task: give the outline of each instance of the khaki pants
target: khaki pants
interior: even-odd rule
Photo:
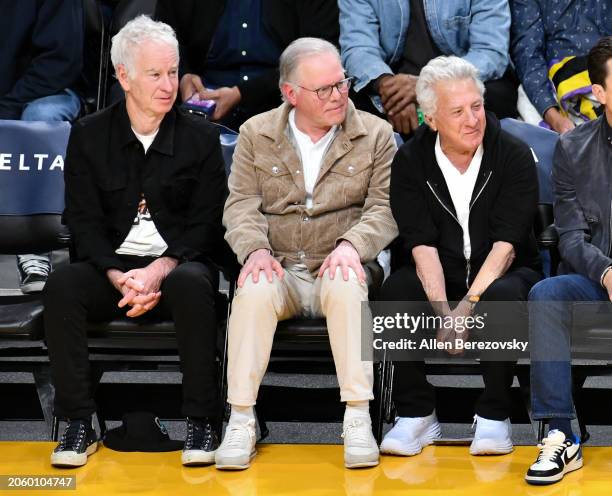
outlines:
[[[250,406],[255,405],[259,387],[268,365],[277,321],[299,316],[316,317],[326,317],[330,342],[340,389],[341,401],[360,401],[373,399],[373,362],[361,360],[361,302],[368,300],[368,289],[366,284],[360,284],[355,273],[351,269],[349,280],[345,282],[339,267],[333,280],[329,278],[327,270],[322,278],[314,278],[303,265],[284,269],[284,277],[281,281],[275,274],[271,284],[262,271],[256,285],[249,276],[242,288],[238,288],[234,298],[229,322],[228,365],[228,402],[233,405]]]

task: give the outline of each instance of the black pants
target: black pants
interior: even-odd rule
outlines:
[[[129,308],[117,308],[121,296],[104,275],[89,263],[75,263],[59,268],[51,274],[44,288],[44,321],[53,382],[55,387],[55,414],[62,418],[83,418],[95,412],[96,408],[91,392],[90,370],[86,329],[86,322],[107,321],[126,314]],[[166,277],[161,286],[162,295],[158,305],[138,319],[149,319],[154,317],[174,320],[183,380],[182,384],[183,398],[182,412],[184,416],[199,417],[216,417],[219,413],[216,361],[216,339],[217,327],[214,300],[218,284],[218,274],[214,269],[200,262],[188,262],[179,265]],[[122,257],[127,269],[144,267],[154,259],[148,257]]]
[[[526,301],[530,288],[543,277],[540,273],[529,268],[523,267],[507,273],[492,283],[481,296],[481,305],[485,302],[516,302],[516,308],[507,308],[503,315],[493,311],[487,318],[486,325],[487,334],[491,340],[508,340],[506,333],[517,328],[527,329],[527,310],[525,305],[521,303]],[[435,388],[427,381],[424,361],[415,360],[394,363],[393,399],[399,416],[408,417],[422,417],[431,414],[435,407]],[[484,382],[484,391],[475,405],[475,412],[482,417],[494,420],[503,420],[508,418],[512,407],[510,391],[514,375],[514,361],[499,361],[493,357],[487,360],[481,357],[481,369]],[[427,301],[427,297],[413,265],[411,265],[400,268],[387,279],[381,288],[380,301]],[[447,281],[447,298],[451,301],[457,301],[464,297],[467,290],[464,284],[452,284]],[[512,326],[505,320],[509,312],[513,318]]]

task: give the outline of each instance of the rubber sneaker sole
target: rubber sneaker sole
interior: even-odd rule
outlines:
[[[441,430],[439,422],[430,426],[424,434],[413,442],[409,444],[394,438],[384,438],[380,446],[380,452],[386,454],[401,456],[413,456],[421,453],[422,449],[427,446],[433,444],[436,440],[441,438]]]
[[[96,442],[87,447],[86,452],[82,453],[77,453],[73,451],[67,451],[55,453],[55,452],[51,454],[51,465],[58,467],[77,467],[85,465],[87,463],[88,457],[97,451],[98,442]]]
[[[568,473],[579,469],[583,467],[583,459],[582,457],[579,459],[575,459],[565,466],[562,472],[549,476],[530,476],[528,473],[525,477],[526,482],[532,485],[549,485],[558,482],[563,479],[564,475]]]
[[[247,461],[245,458],[247,457],[226,457],[225,459],[217,460],[215,465],[217,469],[222,470],[244,470],[249,468],[251,462],[258,452],[254,449],[249,456]]]
[[[501,440],[482,438],[483,439],[474,440],[470,446],[470,454],[475,456],[486,455],[503,455],[511,453],[514,449],[511,440]]]
[[[187,466],[195,466],[210,465],[215,463],[215,455],[216,451],[192,450],[182,451],[181,459],[182,465]]]

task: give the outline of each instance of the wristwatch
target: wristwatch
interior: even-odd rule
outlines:
[[[472,312],[473,311],[475,306],[480,300],[480,296],[476,295],[467,295],[463,298],[470,304],[470,308]]]

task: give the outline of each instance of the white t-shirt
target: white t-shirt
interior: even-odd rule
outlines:
[[[466,171],[462,174],[451,162],[441,149],[439,134],[437,135],[435,146],[435,157],[445,179],[460,224],[463,231],[463,248],[465,259],[470,258],[471,254],[471,248],[469,230],[469,216],[470,202],[481,164],[483,155],[483,148],[481,144],[476,151]]]
[[[150,214],[147,206],[146,199],[142,195],[131,229],[123,242],[119,248],[117,248],[116,253],[122,255],[149,256],[159,256],[167,250],[168,246],[159,233]],[[146,154],[160,129],[149,135],[144,135],[138,134],[132,127],[132,130],[143,146]]]
[[[292,109],[289,114],[289,124],[297,143],[302,162],[306,195],[306,208],[311,208],[313,204],[312,196],[314,188],[324,156],[336,133],[337,126],[333,126],[321,139],[314,144],[309,136],[298,129],[295,123],[295,109]]]

